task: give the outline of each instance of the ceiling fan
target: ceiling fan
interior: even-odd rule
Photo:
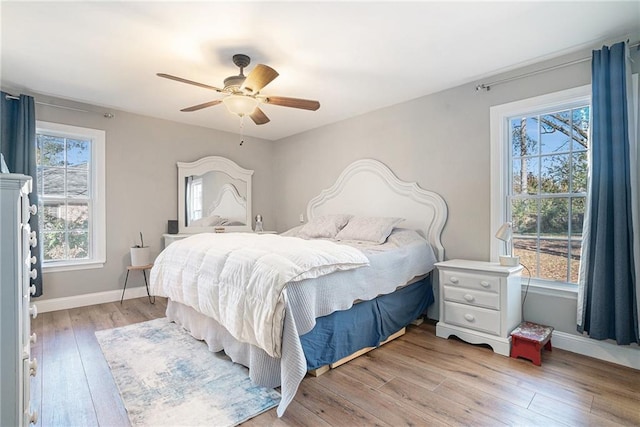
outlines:
[[[233,56],[233,63],[241,69],[239,75],[227,77],[224,81],[224,88],[220,88],[189,80],[179,77],[163,73],[157,73],[157,76],[226,94],[224,98],[215,100],[181,109],[184,112],[191,112],[224,103],[229,111],[243,117],[248,114],[256,125],[261,125],[271,121],[260,108],[258,104],[267,104],[315,111],[320,107],[320,103],[314,100],[277,96],[268,96],[259,94],[262,89],[279,75],[273,68],[263,64],[257,64],[246,77],[243,72],[250,62],[250,57],[243,54],[237,54]]]

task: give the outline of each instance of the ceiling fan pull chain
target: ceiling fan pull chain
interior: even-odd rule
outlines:
[[[239,118],[241,119],[240,126],[240,144],[238,145],[242,146],[244,142],[243,134],[244,124],[244,115],[243,115]]]

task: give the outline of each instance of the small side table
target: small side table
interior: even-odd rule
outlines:
[[[146,288],[149,300],[151,304],[155,304],[155,296],[153,296],[153,301],[150,292],[146,274],[145,270],[153,268],[153,263],[150,264],[141,266],[128,266],[122,295],[121,298],[121,304],[122,304],[125,292],[129,274],[130,270],[141,270],[143,274]]]
[[[551,339],[554,328],[549,326],[542,325],[531,322],[522,322],[515,330],[511,332],[512,341],[511,356],[513,358],[521,357],[532,361],[534,365],[541,366],[541,354],[543,348],[549,351],[552,351]]]

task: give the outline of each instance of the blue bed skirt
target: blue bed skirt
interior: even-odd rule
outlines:
[[[312,370],[335,362],[363,348],[370,347],[377,347],[390,336],[410,323],[425,313],[428,306],[435,302],[430,275],[420,281],[405,287],[391,294],[380,296],[372,300],[358,303],[348,310],[338,311],[326,316],[316,319],[316,326],[308,333],[300,337],[307,363],[307,369]]]

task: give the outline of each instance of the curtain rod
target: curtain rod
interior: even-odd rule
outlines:
[[[528,77],[542,73],[588,61],[589,61],[593,58],[589,57],[583,58],[549,67],[534,71],[511,77],[494,81],[489,83],[483,83],[476,86],[476,91],[480,91],[482,90],[489,91],[492,86],[505,83],[523,78]],[[640,42],[638,42],[629,45],[629,48],[637,47],[640,46]]]
[[[102,114],[106,118],[113,118],[114,114],[109,112],[105,113],[101,113],[77,108],[53,104],[36,101],[34,102],[39,105],[62,109],[86,113]],[[16,96],[12,95],[6,95],[5,98],[12,100],[19,100],[20,98]]]

